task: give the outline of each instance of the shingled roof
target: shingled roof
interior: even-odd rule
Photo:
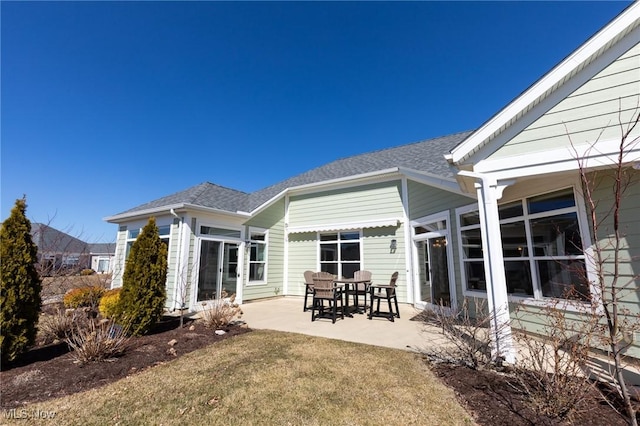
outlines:
[[[399,167],[415,170],[446,178],[453,178],[454,176],[444,156],[472,132],[462,132],[450,135],[339,159],[250,194],[211,183],[205,182],[181,191],[141,205],[120,213],[116,216],[180,204],[189,204],[231,212],[244,211],[250,212],[288,188],[317,183]]]

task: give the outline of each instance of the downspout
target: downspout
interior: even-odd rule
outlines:
[[[184,306],[178,306],[178,294],[179,288],[184,284],[186,287],[186,282],[183,283],[182,278],[181,268],[182,248],[182,237],[183,227],[182,218],[176,214],[175,210],[171,208],[169,213],[173,216],[178,219],[179,232],[178,233],[178,245],[176,263],[176,268],[174,280],[175,284],[174,288],[173,305],[173,310],[180,309]],[[184,301],[181,302],[184,304]]]
[[[491,317],[491,332],[494,342],[492,357],[496,360],[503,358],[507,363],[515,364],[515,349],[513,343],[510,321],[508,298],[504,268],[504,261],[497,202],[502,196],[504,189],[515,182],[514,180],[499,182],[494,178],[481,173],[460,170],[459,175],[473,178],[477,180],[475,187],[477,191],[481,230],[481,235],[484,252],[485,279],[487,280],[487,286],[488,306]]]

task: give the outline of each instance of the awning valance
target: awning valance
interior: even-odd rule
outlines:
[[[348,230],[381,227],[395,227],[399,225],[401,221],[396,218],[391,219],[382,219],[365,221],[324,224],[317,224],[287,227],[285,231],[289,234],[294,233],[319,232],[324,232]]]

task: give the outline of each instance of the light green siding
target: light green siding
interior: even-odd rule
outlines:
[[[625,174],[632,177],[634,183],[625,192],[621,202],[620,217],[620,249],[618,253],[618,281],[616,286],[621,302],[621,312],[627,311],[636,316],[640,313],[640,295],[638,291],[640,287],[640,214],[640,172],[628,167]],[[613,177],[611,173],[599,172],[596,179],[599,183],[594,193],[594,197],[597,201],[596,213],[598,220],[602,222],[599,226],[598,241],[603,256],[605,273],[609,290],[614,275],[615,257],[614,219],[610,209],[614,202]],[[633,351],[636,357],[640,355],[640,342],[635,341]],[[640,338],[640,334],[636,332],[636,338]],[[631,317],[631,321],[639,321]],[[605,293],[605,301],[607,297]]]
[[[453,210],[458,207],[474,203],[475,199],[451,192],[432,187],[409,180],[408,185],[409,211],[409,216],[411,220],[445,211]]]
[[[628,123],[637,109],[640,93],[640,43],[629,51],[590,80],[494,153],[491,158],[495,159],[567,147],[598,141],[616,140],[620,138],[620,120],[624,124]],[[634,136],[640,135],[640,128],[636,128]]]
[[[297,296],[304,295],[305,288],[303,274],[307,270],[318,271],[318,261],[317,257],[318,249],[317,235],[314,231],[308,233],[298,233],[290,234],[288,240],[289,261],[287,274],[288,280],[288,294]]]
[[[305,225],[329,225],[335,223],[381,219],[396,217],[402,218],[403,212],[399,181],[366,185],[306,195],[292,196],[289,207],[289,227]]]
[[[401,197],[401,185],[399,181],[390,181],[313,194],[292,196],[289,205],[289,227],[304,226],[327,226],[396,218],[399,222],[405,217]],[[362,233],[361,248],[362,255],[361,262],[362,267],[372,272],[373,281],[377,283],[388,283],[391,275],[395,271],[401,273],[397,282],[399,287],[398,294],[399,301],[406,301],[406,270],[404,246],[404,231],[402,225],[359,229]],[[303,274],[305,270],[319,270],[318,247],[318,232],[305,232],[303,233],[291,233],[288,238],[289,250],[288,269],[289,295],[304,296]],[[395,253],[390,253],[390,239],[397,239],[397,249]]]
[[[397,281],[397,296],[399,302],[407,302],[407,283],[405,258],[407,254],[405,251],[404,227],[389,227],[371,228],[363,230],[363,249],[364,253],[363,268],[372,272],[372,282],[375,284],[388,284],[393,273],[397,271],[399,274]],[[397,247],[396,251],[392,253],[390,249],[390,243],[391,239],[397,239]]]
[[[267,253],[267,279],[265,284],[248,284],[248,267],[249,259],[246,260],[245,277],[246,275],[243,291],[243,301],[253,300],[257,299],[282,295],[284,291],[284,260],[285,256],[284,249],[284,228],[285,200],[281,199],[260,213],[245,224],[248,227],[254,227],[268,230]]]

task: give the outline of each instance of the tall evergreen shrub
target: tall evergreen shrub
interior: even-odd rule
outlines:
[[[0,335],[1,357],[2,362],[12,361],[29,348],[35,341],[39,313],[41,302],[41,280],[36,270],[37,254],[37,247],[33,242],[31,236],[31,223],[26,217],[26,199],[17,199],[9,218],[3,222],[0,232],[0,267],[1,271],[0,300]]]
[[[132,246],[123,275],[123,282],[118,309],[120,318],[127,326],[131,334],[138,335],[147,333],[161,319],[166,301],[167,249],[165,244],[161,241],[154,217],[150,219]]]

